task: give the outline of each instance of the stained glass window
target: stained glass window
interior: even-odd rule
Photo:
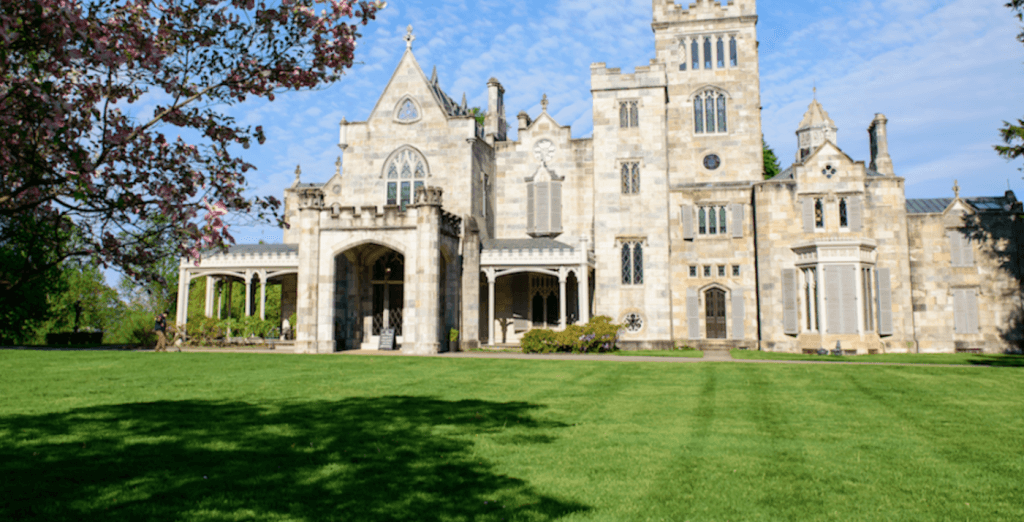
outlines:
[[[717,103],[718,119],[718,132],[722,133],[727,132],[726,118],[726,100],[724,95],[719,95]]]
[[[642,243],[638,242],[635,242],[633,252],[633,284],[638,285],[643,284],[643,250]]]
[[[627,285],[638,285],[643,284],[643,253],[642,242],[638,241],[630,241],[622,244],[622,284]]]
[[[631,284],[632,280],[631,243],[623,243],[621,252],[622,256],[622,284],[627,285]]]
[[[698,208],[698,233],[701,235],[713,235],[726,234],[728,230],[728,214],[725,206],[704,206]]]
[[[426,170],[424,165],[422,162],[418,162],[416,168],[415,173],[415,177],[418,178],[425,178],[426,176]]]
[[[411,188],[409,182],[401,182],[401,207],[404,212],[407,208],[407,207],[411,202]]]
[[[387,174],[388,179],[397,179],[398,177],[398,171],[396,163],[393,163],[389,166],[388,171],[388,176]]]
[[[697,97],[694,102],[695,124],[695,132],[699,134],[704,132],[703,102],[702,97]]]
[[[393,182],[389,182],[387,185],[387,205],[393,206],[398,204],[397,197],[397,183]]]

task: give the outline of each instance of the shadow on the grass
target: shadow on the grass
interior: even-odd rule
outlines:
[[[393,520],[551,520],[572,512],[588,511],[589,507],[539,494],[525,481],[504,475],[474,454],[471,441],[476,436],[508,431],[509,452],[517,449],[511,444],[544,444],[550,442],[549,431],[562,425],[533,419],[531,414],[538,406],[520,402],[448,401],[417,397],[387,397],[256,405],[239,402],[182,401],[90,407],[59,414],[8,416],[0,419],[0,520],[266,520],[270,519],[374,521]]]
[[[970,359],[970,364],[974,365],[1000,367],[1024,367],[1024,356],[1012,355],[978,355]]]

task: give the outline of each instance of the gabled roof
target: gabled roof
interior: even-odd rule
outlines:
[[[574,251],[575,249],[570,245],[548,238],[524,238],[520,239],[486,239],[482,241],[483,250],[563,250]]]
[[[463,95],[463,104],[458,103],[440,88],[435,67],[431,80],[429,83],[432,91],[438,103],[450,117],[470,116],[469,107],[465,105],[466,98]]]

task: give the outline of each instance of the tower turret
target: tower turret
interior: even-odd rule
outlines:
[[[798,138],[798,149],[796,161],[801,162],[827,140],[837,146],[837,126],[815,97],[810,105],[801,122],[796,134]]]

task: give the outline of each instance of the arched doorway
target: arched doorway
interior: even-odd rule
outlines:
[[[403,340],[404,323],[405,255],[384,246],[375,244],[364,244],[345,251],[337,256],[335,262],[334,307],[334,338],[337,350],[366,349],[378,349],[381,334],[390,329],[395,329],[395,349],[399,348]]]
[[[705,291],[705,305],[706,339],[727,339],[726,318],[726,292],[717,288],[713,288]]]

